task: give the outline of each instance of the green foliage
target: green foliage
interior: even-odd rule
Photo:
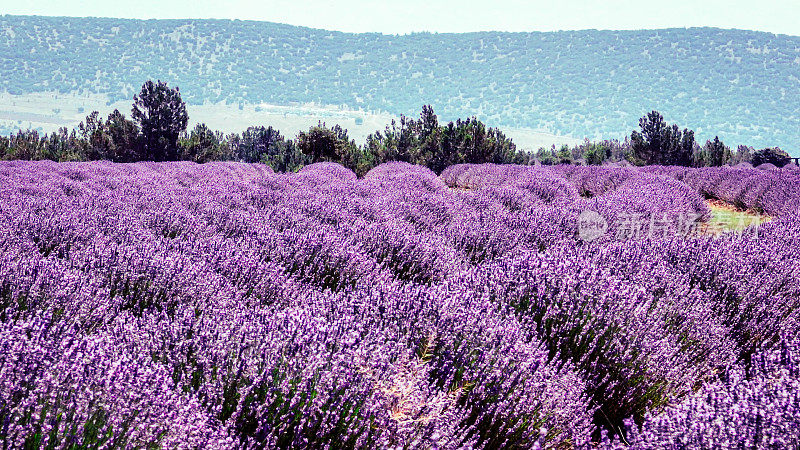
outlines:
[[[21,130],[7,138],[0,136],[0,159],[13,160],[39,160],[70,161],[83,159],[82,152],[82,142],[76,135],[75,130],[69,131],[63,127],[56,132],[50,134],[40,135],[36,130]]]
[[[556,153],[554,148],[548,149],[544,148],[540,148],[537,152],[535,158],[543,165],[555,165],[559,162],[556,157]]]
[[[75,130],[68,131],[65,127],[61,127],[57,133],[51,133],[48,138],[46,159],[63,162],[74,161],[82,161],[86,160],[83,150],[82,143]]]
[[[43,139],[36,130],[20,130],[15,135],[10,136],[10,144],[9,159],[36,160],[42,159],[42,152],[44,145]]]
[[[83,153],[88,160],[111,159],[108,157],[114,153],[115,146],[110,135],[108,134],[106,124],[100,116],[98,111],[94,111],[86,117],[85,121],[81,122],[78,127],[79,132],[85,144],[83,147]]]
[[[227,141],[221,132],[211,130],[203,123],[196,125],[194,129],[180,140],[181,154],[181,159],[201,163],[212,161],[231,160],[233,156]]]
[[[88,115],[84,121],[79,124],[78,129],[80,140],[61,139],[69,141],[68,148],[77,150],[76,158],[86,160],[108,160],[116,162],[131,162],[141,160],[143,156],[139,136],[139,130],[135,123],[127,119],[118,110],[114,110],[105,121],[100,117],[99,112],[94,111]]]
[[[617,161],[625,159],[626,153],[628,149],[617,141],[607,141],[591,142],[587,138],[583,144],[570,147],[563,144],[558,150],[554,146],[549,149],[541,148],[532,157],[543,165],[572,164],[601,165],[608,161]]]
[[[573,164],[573,154],[569,146],[565,145],[561,145],[563,146],[555,153],[555,158],[558,164]]]
[[[321,122],[307,131],[300,132],[295,140],[287,140],[274,128],[261,126],[249,127],[240,135],[235,133],[226,136],[200,123],[188,133],[184,132],[188,117],[178,89],[169,89],[165,83],[146,81],[140,95],[134,96],[134,117],[142,128],[115,109],[104,122],[97,111],[90,113],[76,130],[61,129],[57,132],[42,136],[36,130],[20,131],[6,138],[0,136],[0,159],[50,159],[56,161],[71,161],[104,159],[119,162],[132,162],[144,160],[187,160],[199,163],[229,160],[267,164],[278,172],[293,172],[310,163],[325,161],[340,163],[360,176],[381,163],[392,161],[402,161],[427,167],[438,173],[451,165],[463,163],[529,164],[536,160],[545,165],[564,164],[600,165],[610,161],[627,160],[635,164],[708,165],[736,164],[751,159],[752,148],[740,146],[735,155],[717,137],[701,148],[694,143],[694,133],[689,130],[680,131],[676,125],[668,126],[655,110],[640,120],[641,132],[633,131],[630,141],[588,141],[575,146],[541,148],[534,154],[517,151],[515,144],[498,129],[489,127],[474,117],[441,124],[430,105],[423,105],[419,120],[402,116],[382,130],[369,135],[365,145],[360,148],[348,135],[348,131],[337,125],[330,127]],[[784,164],[779,157],[775,157],[778,165]],[[176,149],[171,149],[174,136]]]
[[[717,167],[729,164],[733,159],[731,151],[717,136],[713,141],[707,141],[703,148],[699,151],[695,160],[695,166],[702,167]]]
[[[338,33],[264,22],[195,20],[189,29],[180,21],[3,16],[0,22],[9,32],[0,34],[0,43],[6,50],[0,83],[12,95],[57,89],[67,93],[90,92],[108,95],[114,101],[130,97],[124,87],[140,81],[131,67],[140,67],[143,74],[167,74],[193,104],[225,102],[230,105],[285,104],[323,101],[366,111],[408,112],[427,102],[436,105],[441,116],[456,118],[478,110],[496,126],[549,128],[557,134],[577,136],[613,135],[635,123],[642,114],[641,106],[654,101],[676,121],[716,132],[727,142],[749,142],[760,148],[776,145],[786,149],[800,141],[800,104],[795,90],[773,80],[796,77],[800,37],[750,31],[707,28],[626,31],[594,30],[545,33],[486,33],[482,35],[436,34],[385,35]],[[57,33],[64,47],[55,52],[47,38]],[[338,59],[344,54],[359,55],[356,62]],[[250,43],[239,46],[225,45],[230,40]],[[768,46],[770,53],[749,51]],[[170,39],[178,31],[182,39]]]
[[[791,162],[791,158],[789,154],[778,147],[766,148],[764,154],[769,155],[769,157],[776,162],[772,163],[778,167],[783,167]]]
[[[143,86],[139,95],[135,95],[132,113],[133,118],[140,127],[144,144],[145,158],[156,161],[170,161],[177,160],[179,151],[178,142],[179,137],[186,129],[188,121],[188,116],[185,103],[181,99],[179,88],[169,88],[165,82],[148,80]]]
[[[337,125],[331,128],[320,122],[317,126],[311,127],[308,132],[299,132],[296,144],[302,154],[311,158],[311,162],[318,162],[327,161],[340,163],[360,175],[365,174],[373,165],[373,158],[357,146],[355,142],[349,138],[347,130]]]
[[[321,123],[317,126],[311,127],[308,132],[299,132],[297,139],[297,144],[302,153],[311,157],[313,162],[328,161],[334,161],[346,152],[345,148],[349,143],[345,140],[340,139],[339,135],[331,129],[327,128],[324,124]]]
[[[485,124],[473,117],[465,120],[460,119],[441,127],[431,105],[424,105],[418,121],[401,116],[399,124],[394,120],[383,132],[379,131],[367,137],[366,152],[374,157],[375,164],[391,161],[402,161],[425,166],[438,173],[451,165],[463,163],[512,163],[523,164],[529,162],[529,156],[518,152],[514,143],[496,128],[487,128]]]
[[[366,146],[368,152],[373,155],[379,161],[396,161],[409,162],[414,159],[411,154],[411,149],[418,146],[417,134],[412,128],[416,122],[408,120],[405,116],[401,116],[399,125],[394,119],[391,123],[383,132],[379,131],[368,136]]]
[[[237,160],[249,163],[263,163],[271,166],[276,172],[291,172],[296,171],[303,166],[312,162],[311,157],[302,153],[292,140],[287,140],[273,127],[248,127],[240,136],[235,134],[230,137],[233,154]]]
[[[236,156],[238,160],[248,163],[264,162],[279,153],[279,148],[278,143],[284,141],[278,130],[268,127],[262,127],[248,127],[242,134],[240,139],[238,135],[234,138],[235,140]]]
[[[750,163],[752,159],[752,155],[756,150],[752,147],[743,145],[739,145],[736,152],[732,157],[731,163],[735,165],[741,163]]]
[[[769,163],[781,168],[790,162],[790,157],[787,152],[784,151],[777,147],[772,148],[766,148],[755,152],[752,156],[752,162],[753,166],[757,166]]]
[[[143,149],[138,126],[115,109],[108,117],[105,125],[108,133],[114,145],[114,152],[111,156],[111,160],[117,162],[134,162],[144,159]]]
[[[693,131],[685,129],[681,132],[677,125],[668,126],[659,112],[653,111],[640,119],[639,124],[642,132],[632,131],[631,138],[632,154],[636,163],[651,165],[671,165],[690,166],[693,161],[695,143]]]
[[[587,165],[601,165],[612,156],[612,149],[603,143],[590,143],[584,151],[583,155]]]

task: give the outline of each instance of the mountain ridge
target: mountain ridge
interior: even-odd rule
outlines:
[[[0,15],[0,90],[21,94],[54,90],[65,93],[88,92],[106,94],[111,100],[130,99],[146,78],[162,79],[180,87],[188,103],[223,102],[235,104],[274,104],[315,103],[396,114],[417,115],[421,104],[431,104],[444,119],[475,115],[494,126],[527,127],[580,138],[622,138],[637,126],[638,118],[651,109],[659,109],[669,121],[695,130],[702,140],[718,135],[730,145],[779,146],[795,154],[800,140],[800,37],[756,31],[703,27],[648,30],[595,30],[536,32],[413,33],[400,35],[332,31],[271,22],[218,19],[145,19],[86,18]]]
[[[712,30],[766,34],[778,37],[800,37],[799,35],[741,28],[726,28],[710,26],[675,27],[631,29],[594,28],[568,29],[544,31],[539,30],[521,31],[486,30],[460,32],[414,31],[406,33],[355,32],[313,27],[266,20],[211,18],[151,18],[145,19],[102,16],[62,16],[34,15],[0,14],[0,18],[61,19],[81,19],[142,22],[195,22],[199,21],[262,24],[309,30],[352,35],[379,35],[387,37],[400,37],[419,34],[424,35],[462,35],[485,34],[545,34],[595,32],[647,32],[691,30]]]

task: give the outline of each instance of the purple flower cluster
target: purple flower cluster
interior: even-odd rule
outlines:
[[[744,210],[752,210],[772,216],[778,216],[795,212],[800,210],[800,170],[761,170],[749,168],[704,168],[696,169],[654,166],[643,169],[650,173],[671,176],[694,188],[707,198],[719,199]]]
[[[626,216],[652,221],[684,215],[699,223],[709,216],[702,195],[722,187],[700,186],[679,170],[473,165],[452,166],[441,175],[406,163],[381,164],[360,180],[344,167],[329,163],[309,165],[296,174],[275,174],[267,166],[232,163],[84,163],[0,162],[0,442],[9,447],[426,448],[582,447],[630,443],[644,447],[683,435],[686,445],[724,446],[744,438],[755,445],[792,443],[791,427],[797,423],[797,335],[800,330],[799,212],[788,207],[799,198],[788,186],[780,215],[757,231],[718,237],[687,237],[672,226],[657,236],[624,239],[619,231]],[[609,226],[604,235],[589,242],[581,236],[581,214],[592,210]],[[764,192],[778,192],[769,172],[760,188]],[[742,429],[718,428],[721,418]]]
[[[643,449],[719,448],[723,447],[784,449],[800,447],[800,409],[800,346],[796,335],[784,340],[775,348],[760,351],[745,363],[734,366],[717,381],[706,385],[681,403],[669,407],[660,413],[648,416],[640,427],[628,420],[627,442],[605,440],[605,447]]]
[[[628,168],[557,166],[550,168],[485,164],[481,165],[459,165],[448,168],[440,176],[450,187],[476,191],[494,199],[513,211],[523,210],[537,218],[532,221],[543,224],[548,231],[540,234],[542,242],[549,243],[565,238],[573,238],[576,230],[580,231],[579,219],[584,212],[595,212],[607,226],[599,242],[647,237],[651,238],[690,234],[696,225],[710,218],[710,211],[700,194],[693,188],[668,176],[651,174]]]

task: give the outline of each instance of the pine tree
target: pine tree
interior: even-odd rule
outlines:
[[[728,164],[731,160],[731,152],[718,137],[715,137],[713,141],[707,141],[704,147],[703,152],[706,158],[708,166],[719,167]]]
[[[179,153],[178,141],[180,134],[186,130],[188,119],[185,103],[181,99],[179,88],[169,88],[165,82],[158,81],[156,84],[149,79],[142,87],[141,93],[135,97],[132,112],[133,119],[137,122],[141,129],[146,159],[157,161],[173,161],[178,159]]]
[[[656,111],[652,111],[640,119],[639,124],[641,132],[633,131],[631,135],[632,149],[635,157],[645,164],[659,164],[661,159],[662,140],[667,128],[666,124],[662,115]]]
[[[106,123],[107,131],[114,145],[114,151],[110,158],[116,162],[133,162],[142,160],[144,157],[139,136],[139,127],[132,121],[115,109],[108,117]]]
[[[652,111],[640,119],[639,124],[642,132],[633,131],[631,135],[631,145],[634,158],[638,164],[659,165],[675,165],[688,166],[692,163],[695,144],[694,134],[692,130],[685,129],[681,131],[677,125],[668,126],[660,112]]]

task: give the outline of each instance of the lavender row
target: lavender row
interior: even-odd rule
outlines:
[[[524,210],[540,217],[545,224],[561,224],[559,239],[570,238],[594,241],[597,236],[601,241],[690,235],[701,224],[710,218],[710,211],[703,199],[694,189],[667,176],[650,174],[627,168],[560,166],[548,167],[531,167],[485,164],[452,166],[443,172],[441,177],[451,188],[473,190],[498,201],[511,210]],[[580,235],[580,221],[590,212],[603,228],[601,234],[588,239]]]
[[[671,176],[694,188],[705,197],[722,200],[744,210],[751,210],[771,216],[779,216],[800,210],[800,172],[785,170],[760,170],[748,168],[706,168],[696,169],[672,167],[655,167],[644,168],[646,172]]]
[[[0,166],[0,318],[4,340],[0,350],[0,439],[11,444],[170,446],[181,440],[211,447],[414,447],[583,446],[600,439],[602,429],[622,433],[625,419],[640,421],[692,399],[697,385],[719,390],[720,374],[798,332],[797,220],[787,213],[754,234],[688,240],[670,233],[653,239],[606,241],[584,246],[576,234],[575,215],[588,204],[604,212],[702,211],[697,192],[673,178],[621,170],[604,171],[488,166],[452,167],[440,178],[425,169],[397,162],[377,167],[361,180],[337,164],[312,165],[297,174],[277,175],[256,164],[77,164],[13,163]]]
[[[800,348],[795,335],[786,337],[778,347],[761,350],[746,362],[735,366],[722,375],[718,381],[708,384],[680,404],[673,405],[658,414],[651,415],[639,426],[631,421],[627,423],[628,433],[626,442],[606,440],[603,447],[620,449],[625,448],[643,449],[656,448],[674,449],[685,448],[714,448],[728,443],[730,447],[782,449],[800,447],[797,430],[800,422]]]

